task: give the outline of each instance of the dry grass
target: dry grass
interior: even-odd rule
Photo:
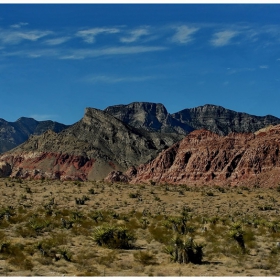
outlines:
[[[280,192],[276,189],[267,189],[240,187],[195,187],[148,184],[144,185],[110,184],[99,182],[28,181],[12,179],[0,179],[0,276],[145,276],[275,276],[280,274],[279,262],[280,256],[280,223],[278,210],[280,205]],[[204,244],[202,264],[183,264],[172,262],[171,255],[165,251],[175,245],[170,242],[176,235],[192,237],[196,243]],[[119,229],[119,235],[125,232],[136,238],[127,249],[99,246],[93,238],[97,228],[101,229],[108,226]]]

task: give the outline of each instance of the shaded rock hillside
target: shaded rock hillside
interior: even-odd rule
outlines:
[[[186,124],[182,123],[182,122],[175,119],[169,114],[163,104],[158,103],[140,102],[136,102],[126,105],[119,105],[107,107],[104,111],[112,115],[117,118],[123,122],[128,124],[134,127],[144,129],[148,131],[156,131],[166,133],[173,133],[186,134],[195,129]]]
[[[224,107],[213,105],[205,105],[189,109],[185,109],[176,113],[172,114],[172,117],[178,121],[195,129],[206,129],[211,131],[220,135],[227,135],[233,132],[255,132],[262,128],[266,127],[269,125],[275,125],[280,124],[280,119],[276,117],[269,115],[261,117],[262,116],[256,116],[245,113],[237,112],[223,108]]]
[[[8,122],[3,119],[0,119],[0,153],[5,152],[21,144],[27,140],[31,134],[39,135],[50,129],[55,132],[59,132],[65,129],[69,126],[56,122],[52,121],[37,121],[32,118],[27,118],[23,117],[14,122]]]
[[[170,115],[162,104],[145,102],[135,102],[127,105],[121,105],[111,106],[103,110],[124,122],[132,126],[145,129],[151,131],[168,132],[166,133],[173,132],[183,134],[185,135],[192,131],[199,129],[206,129],[221,135],[227,135],[232,132],[254,132],[266,126],[280,124],[280,119],[269,115],[263,117],[232,111],[216,105],[206,105],[190,109],[186,109]]]
[[[191,133],[182,140],[159,154],[156,159],[146,164],[141,165],[135,170],[127,172],[126,177],[133,183],[153,181],[159,183],[168,183],[198,185],[242,185],[267,186],[276,187],[280,182],[280,157],[279,153],[280,145],[280,125],[276,125],[262,130],[256,133],[233,133],[226,136],[220,136],[212,132],[205,130],[198,130]],[[112,177],[112,173],[108,178]]]
[[[142,164],[154,158],[162,150],[167,148],[182,138],[182,136],[175,134],[161,134],[154,132],[149,132],[131,127],[112,116],[100,110],[91,108],[87,108],[84,116],[81,120],[70,127],[58,133],[53,132],[49,130],[43,134],[38,136],[32,136],[23,144],[1,156],[0,160],[8,171],[10,166],[11,171],[9,175],[13,177],[28,178],[48,178],[65,180],[69,179],[76,180],[90,180],[103,179],[111,170],[125,170],[130,166]]]

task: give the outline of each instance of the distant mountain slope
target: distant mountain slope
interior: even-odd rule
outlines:
[[[124,170],[133,165],[138,165],[153,159],[160,151],[170,146],[182,138],[182,136],[175,134],[161,134],[154,132],[149,132],[134,128],[124,123],[107,113],[97,109],[87,108],[84,117],[77,123],[59,133],[48,131],[41,135],[37,136],[31,136],[25,143],[6,153],[0,157],[0,161],[5,162],[11,166],[11,176],[26,178],[50,178],[91,180],[102,179],[112,170]]]
[[[41,134],[49,129],[55,132],[59,132],[70,126],[56,122],[52,121],[37,121],[32,118],[27,118],[23,117],[14,122],[8,122],[3,119],[0,119],[0,153],[2,153],[12,149],[17,146],[24,142],[28,139],[31,134],[37,135]]]
[[[176,120],[195,129],[206,129],[211,131],[220,135],[227,135],[232,132],[254,132],[260,129],[270,125],[275,125],[280,124],[280,119],[276,117],[269,115],[261,117],[262,116],[256,116],[245,113],[235,112],[235,111],[226,109],[220,106],[212,105],[205,105],[190,109],[185,109],[171,115]]]
[[[232,132],[254,132],[266,126],[280,124],[280,119],[269,115],[263,117],[232,111],[216,105],[206,105],[180,111],[170,115],[162,104],[143,102],[135,102],[127,105],[121,105],[111,106],[103,110],[124,122],[132,126],[145,129],[150,131],[169,132],[174,132],[187,135],[186,134],[194,130],[201,129],[206,129],[221,135],[227,135]]]

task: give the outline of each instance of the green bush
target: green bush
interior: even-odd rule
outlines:
[[[133,234],[129,232],[127,228],[119,226],[104,225],[95,228],[93,234],[93,240],[100,246],[104,246],[109,248],[118,249],[129,249],[133,247],[133,244],[135,240],[135,238]]]

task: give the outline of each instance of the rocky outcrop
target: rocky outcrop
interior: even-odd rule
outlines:
[[[3,119],[0,119],[0,154],[10,150],[26,141],[30,135],[34,134],[35,135],[39,135],[50,129],[55,132],[59,132],[65,129],[69,126],[56,122],[50,121],[37,121],[32,118],[26,118],[22,117],[15,122],[8,122]]]
[[[280,145],[280,125],[276,125],[257,133],[232,133],[227,136],[222,136],[206,130],[198,130],[193,132],[186,136],[183,140],[162,152],[154,160],[149,163],[139,166],[135,175],[131,180],[132,183],[145,182],[153,181],[159,183],[165,183],[197,185],[235,185],[240,184],[271,186],[277,186],[280,182],[280,157],[279,153]],[[270,177],[269,185],[267,183]]]
[[[173,114],[169,114],[164,106],[158,103],[140,102],[136,102],[126,105],[121,105],[111,106],[103,110],[124,122],[132,126],[150,131],[156,131],[169,133],[172,132],[183,134],[185,135],[192,131],[200,129],[206,129],[221,135],[227,135],[233,132],[254,132],[269,125],[273,125],[280,124],[280,119],[269,115],[263,117],[232,111],[216,105],[206,105],[180,111]]]
[[[100,110],[87,107],[83,119],[58,134],[50,130],[39,136],[32,135],[26,142],[14,149],[2,155],[0,159],[10,165],[12,169],[11,176],[23,178],[46,178],[66,180],[66,179],[81,180],[97,180],[102,179],[107,176],[110,171],[118,170],[122,171],[126,170],[130,166],[142,164],[154,158],[158,152],[170,146],[182,138],[180,135],[164,134],[144,131],[131,127],[112,116]]]

